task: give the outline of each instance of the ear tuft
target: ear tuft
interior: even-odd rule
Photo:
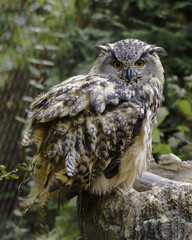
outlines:
[[[166,52],[164,49],[164,48],[153,45],[150,46],[150,47],[141,54],[140,58],[144,57],[148,54],[158,53],[157,54],[159,53]]]
[[[150,54],[155,53],[159,53],[166,52],[164,48],[156,46],[152,46],[152,50],[151,48],[149,51]]]
[[[100,51],[104,51],[104,52],[108,51],[108,47],[104,45],[99,45],[94,47],[96,48],[96,49]]]

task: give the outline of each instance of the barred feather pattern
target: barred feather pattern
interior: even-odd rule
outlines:
[[[87,75],[81,75],[73,77],[55,86],[48,92],[40,96],[31,104],[29,113],[30,123],[24,135],[23,142],[25,146],[33,143],[37,146],[37,150],[29,165],[29,171],[34,178],[34,185],[28,198],[27,205],[31,205],[39,197],[39,202],[43,207],[53,195],[57,194],[60,199],[73,197],[83,190],[88,190],[97,194],[104,194],[117,187],[131,187],[136,175],[141,174],[146,167],[151,154],[151,143],[152,127],[154,123],[157,110],[161,103],[162,99],[162,87],[160,84],[159,79],[154,76],[149,81],[144,84],[138,83],[137,79],[131,83],[122,78],[117,78],[112,75],[100,74],[93,70]],[[107,52],[103,54],[111,58],[111,53]]]

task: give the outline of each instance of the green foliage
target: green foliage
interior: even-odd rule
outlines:
[[[34,240],[36,239],[33,231],[32,230],[34,227],[34,222],[37,221],[38,221],[37,213],[34,214],[34,211],[31,211],[30,214],[26,214],[25,210],[17,208],[13,211],[12,218],[8,218],[8,219],[3,218],[0,225],[0,231],[1,235],[0,239],[5,240],[18,240],[23,239],[21,240],[26,240],[31,239],[29,240]],[[23,200],[20,196],[20,201]]]
[[[73,198],[64,205],[64,207],[60,213],[60,215],[55,218],[55,226],[51,232],[50,231],[47,237],[47,240],[80,240],[81,238],[79,237],[80,233],[78,229],[78,226],[76,212],[76,198]]]
[[[185,99],[181,99],[177,101],[176,104],[180,112],[182,112],[184,115],[189,116],[191,115],[191,105],[189,101]]]
[[[2,165],[0,165],[0,181],[10,180],[11,179],[15,179],[15,180],[19,178],[20,177],[16,174],[19,170],[26,171],[27,167],[27,164],[25,163],[21,163],[19,164],[11,171],[10,172],[6,171],[6,166]]]
[[[165,119],[169,114],[169,112],[167,108],[165,107],[160,107],[157,114],[157,126],[159,126]]]
[[[0,229],[1,235],[1,239],[4,240],[18,240],[22,239],[25,240],[29,239],[31,240],[35,240],[34,234],[30,233],[30,229],[24,228],[25,227],[20,227],[18,223],[10,219],[9,219],[5,221],[4,221],[1,226]]]
[[[153,153],[159,155],[172,152],[179,156],[182,160],[183,159],[187,160],[192,158],[191,143],[192,143],[191,132],[192,124],[191,126],[192,114],[191,108],[192,104],[192,96],[191,92],[186,90],[191,89],[191,83],[192,79],[191,77],[183,78],[183,86],[185,87],[181,87],[177,84],[178,82],[178,76],[174,76],[167,78],[166,86],[168,90],[165,91],[165,100],[164,107],[160,108],[160,109],[157,115],[157,124],[153,131]]]
[[[12,73],[22,66],[24,69],[26,65],[26,54],[31,52],[29,45],[30,40],[26,38],[26,32],[28,21],[28,5],[23,3],[25,1],[18,1],[4,0],[0,2],[0,55],[1,53],[0,62],[0,88],[4,87],[4,86],[9,80]],[[28,49],[27,51],[26,53],[26,49]]]
[[[1,235],[0,239],[7,240],[26,240],[30,239],[31,240],[35,239],[60,240],[81,240],[80,233],[78,226],[76,208],[76,197],[66,202],[62,210],[58,212],[57,205],[53,200],[47,205],[45,209],[41,209],[37,206],[35,206],[26,213],[25,208],[18,208],[14,210],[12,219],[5,219],[0,226],[0,231]],[[20,201],[22,204],[23,199],[20,197]]]

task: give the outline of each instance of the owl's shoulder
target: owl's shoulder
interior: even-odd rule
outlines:
[[[70,114],[71,114],[72,117],[72,111],[71,107],[81,103],[78,107],[79,109],[84,107],[82,105],[86,106],[86,100],[87,96],[85,86],[87,81],[88,83],[87,75],[77,75],[79,76],[72,77],[58,84],[52,88],[46,93],[42,94],[36,98],[30,107],[29,118],[31,119],[35,119],[41,122],[47,122],[57,117],[64,117]],[[89,85],[91,85],[93,81],[89,80]],[[71,108],[71,113],[70,111]]]
[[[109,105],[117,106],[121,101],[127,101],[131,99],[135,94],[135,90],[131,86],[127,87],[126,83],[112,79],[104,75],[80,75],[68,79],[52,88],[51,90],[44,94],[40,96],[31,104],[30,108],[29,119],[35,119],[40,122],[47,122],[52,120],[58,117],[67,117],[65,116],[74,117],[79,113],[86,109],[94,110],[96,113],[101,114],[106,110],[106,106]]]

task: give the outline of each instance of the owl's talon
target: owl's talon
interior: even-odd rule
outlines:
[[[116,190],[116,192],[117,194],[123,196],[121,195],[126,195],[128,192],[128,188],[127,190],[124,188],[117,187]]]

